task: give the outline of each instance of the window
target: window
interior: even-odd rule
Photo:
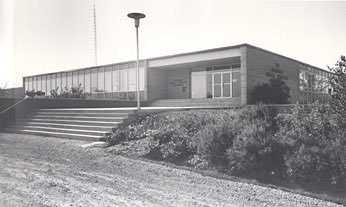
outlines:
[[[98,79],[97,78],[97,69],[92,69],[91,72],[91,92],[93,92],[98,91],[97,84]]]
[[[91,79],[90,70],[88,69],[89,70],[85,70],[85,82],[84,80],[85,87],[85,91],[86,93],[90,93],[91,91],[91,81],[90,83]]]
[[[33,89],[33,79],[34,78],[30,77],[28,79],[28,87],[25,89],[28,91],[32,91]]]
[[[29,86],[28,82],[28,78],[24,78],[24,92],[28,90],[28,84]]]
[[[105,87],[104,78],[105,78],[104,73],[104,68],[102,67],[103,68],[98,68],[98,76],[97,87],[99,92],[104,91]]]
[[[37,77],[37,81],[35,85],[38,85],[35,87],[36,91],[42,91],[42,86],[41,88],[42,85],[41,76],[37,76],[36,79]]]
[[[68,72],[67,75],[67,86],[68,90],[70,90],[72,86],[72,72]]]
[[[120,89],[120,71],[118,65],[117,65],[113,67],[112,76],[113,76],[112,83],[112,88],[113,90],[111,91],[115,92],[118,92]]]
[[[78,85],[82,85],[81,86],[83,90],[84,93],[85,91],[84,85],[85,87],[84,78],[84,70],[79,70],[78,73]]]
[[[127,91],[127,71],[126,69],[122,69],[121,71],[120,69],[120,91]]]
[[[62,73],[62,78],[61,85],[62,83],[61,88],[61,90],[64,90],[67,85],[66,82],[67,79],[66,78],[67,73],[66,75],[66,73]]]
[[[50,94],[51,88],[51,75],[47,75],[46,88],[47,86],[46,95],[50,95],[51,93]]]
[[[61,91],[63,87],[62,86],[62,82],[61,73],[58,73],[57,76],[57,84],[58,92],[60,95],[60,91]]]
[[[73,73],[72,82],[73,87],[78,87],[79,86],[78,77],[78,71],[74,71]]]
[[[105,69],[105,92],[111,92],[112,90],[112,66],[107,66]]]
[[[56,74],[52,74],[51,77],[51,89],[53,90],[54,89],[55,91],[56,87],[56,80],[57,82]]]
[[[128,69],[128,91],[136,91],[136,76],[137,74],[136,71],[137,73],[136,69]]]
[[[46,76],[42,76],[41,78],[42,84],[41,88],[42,86],[42,92],[44,92],[47,96],[47,92],[46,83],[47,85],[46,80]]]
[[[139,81],[140,85],[140,90],[144,90],[145,86],[144,70],[144,69],[145,68],[140,68],[139,71],[139,77],[140,83]]]

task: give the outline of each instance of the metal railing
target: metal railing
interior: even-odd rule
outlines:
[[[7,112],[8,111],[13,108],[27,99],[29,97],[24,97],[24,98],[17,102],[8,107],[2,111],[0,112],[0,116]]]

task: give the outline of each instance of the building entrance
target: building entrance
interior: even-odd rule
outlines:
[[[231,80],[232,80],[231,76],[232,76],[231,72],[217,72],[213,73],[213,97],[216,98],[223,98],[232,97],[232,93],[231,95],[232,89]]]

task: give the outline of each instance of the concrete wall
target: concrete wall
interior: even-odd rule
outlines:
[[[164,99],[168,98],[167,91],[167,78],[166,71],[164,70],[152,69],[148,68],[147,79],[147,99],[149,102],[154,100],[157,99]]]
[[[190,98],[191,89],[190,85],[191,77],[191,73],[189,69],[177,69],[173,70],[168,70],[167,73],[167,83],[168,85],[167,90],[168,94],[168,98],[173,99],[179,99]]]
[[[296,103],[298,101],[299,89],[299,62],[286,58],[282,56],[271,53],[251,46],[246,46],[246,57],[247,97],[247,102],[248,104],[253,102],[252,95],[253,90],[255,86],[260,85],[269,81],[272,77],[281,76],[285,80],[286,84],[290,89],[290,97],[289,101],[292,103]]]

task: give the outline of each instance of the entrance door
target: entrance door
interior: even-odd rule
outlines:
[[[232,91],[231,80],[232,80],[231,76],[231,72],[218,72],[213,74],[213,97],[216,98],[225,98],[230,97],[232,96],[231,91]]]

